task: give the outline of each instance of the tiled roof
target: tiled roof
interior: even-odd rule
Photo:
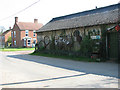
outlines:
[[[19,26],[20,30],[36,30],[40,29],[43,25],[44,24],[38,23],[26,22],[18,22],[17,25]]]
[[[38,32],[48,31],[55,30],[64,29],[73,28],[86,26],[90,26],[94,25],[103,24],[115,23],[120,21],[119,19],[120,13],[119,14],[120,8],[120,4],[117,4],[109,6],[96,9],[91,10],[78,13],[68,15],[60,17],[54,18],[49,22],[37,31]]]
[[[6,31],[1,34],[4,35],[10,31],[12,30],[6,30]]]

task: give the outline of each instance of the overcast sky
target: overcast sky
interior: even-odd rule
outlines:
[[[18,21],[23,22],[33,22],[35,17],[36,18],[37,18],[39,22],[45,24],[51,20],[51,19],[55,17],[62,16],[70,14],[84,11],[88,10],[95,9],[96,5],[99,9],[99,7],[109,6],[107,5],[117,4],[120,0],[39,0],[41,1],[37,0],[0,0],[0,26],[4,26],[7,30],[10,26],[13,27],[14,21],[14,17],[16,16],[18,17]],[[12,14],[14,14],[22,10],[32,4],[36,2],[39,1],[37,4],[35,4],[31,7],[22,12],[17,14],[18,15],[14,15]],[[12,15],[14,16],[11,17],[8,16],[10,16]],[[7,16],[8,17],[10,17],[8,19]]]

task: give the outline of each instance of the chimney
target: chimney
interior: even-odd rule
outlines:
[[[11,30],[11,27],[9,27],[9,30]]]
[[[18,17],[15,17],[15,23],[19,22],[18,21]]]
[[[38,19],[34,19],[34,23],[38,23]]]
[[[95,8],[97,9],[97,5]]]

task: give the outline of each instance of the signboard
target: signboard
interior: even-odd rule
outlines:
[[[120,26],[118,24],[115,28],[115,30],[119,31],[120,30]]]
[[[99,35],[95,35],[97,36],[91,36],[91,39],[101,39],[101,36]]]
[[[98,36],[97,34],[96,39],[100,39],[101,38],[99,34]]]

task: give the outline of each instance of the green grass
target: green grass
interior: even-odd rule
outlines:
[[[40,53],[36,52],[37,53],[34,52],[29,55],[32,55],[43,56],[47,57],[58,58],[64,59],[68,60],[66,59],[73,60],[81,61],[92,62],[97,62],[96,59],[93,59],[85,57],[76,57],[70,56],[66,56],[60,55],[62,56],[52,54],[48,54],[42,53],[38,52]]]
[[[36,48],[2,48],[4,49],[0,49],[2,51],[25,51],[30,50],[34,50]]]

